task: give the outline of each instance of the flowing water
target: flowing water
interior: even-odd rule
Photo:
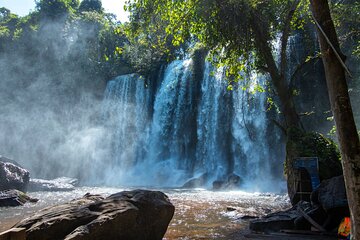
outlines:
[[[289,207],[289,202],[287,196],[268,193],[250,193],[239,191],[221,192],[217,192],[200,189],[187,190],[181,189],[159,189],[168,195],[175,208],[175,215],[170,223],[164,239],[234,239],[233,234],[248,228],[248,220],[239,219],[244,216],[259,216]],[[38,203],[32,204],[28,203],[21,207],[9,208],[0,208],[0,231],[6,230],[18,221],[45,207],[69,201],[82,196],[88,192],[101,194],[105,196],[124,190],[130,189],[86,187],[80,187],[73,191],[69,192],[37,192],[29,193],[30,196],[40,199]],[[233,208],[230,212],[228,208]]]
[[[232,233],[248,228],[248,220],[240,220],[243,215],[257,216],[286,208],[289,204],[286,195],[252,193],[256,191],[282,192],[285,184],[281,181],[284,154],[280,148],[278,135],[269,122],[270,117],[266,110],[266,93],[252,93],[242,91],[242,83],[234,84],[234,91],[227,90],[227,82],[222,69],[215,69],[208,63],[204,63],[203,67],[195,66],[192,60],[177,60],[168,65],[153,82],[135,74],[120,76],[108,83],[101,109],[100,123],[90,130],[91,135],[81,130],[75,139],[70,137],[67,145],[71,147],[73,157],[78,153],[83,153],[81,158],[67,158],[64,154],[69,152],[54,144],[55,151],[61,150],[63,158],[57,159],[59,166],[66,165],[70,177],[80,177],[81,182],[93,186],[143,186],[149,188],[155,186],[168,194],[176,209],[175,215],[169,227],[164,239],[233,239]],[[120,191],[125,189],[98,187],[82,187],[70,192],[33,192],[30,196],[41,200],[37,203],[15,208],[0,208],[0,229],[4,230],[17,221],[42,208],[67,201],[82,196],[88,192],[106,195]],[[188,190],[178,189],[189,179],[200,176],[208,175],[204,187],[210,190],[213,180],[225,180],[228,174],[235,173],[243,179],[242,191],[217,192],[200,189]],[[255,74],[249,76],[255,83],[264,84],[262,77]],[[202,74],[195,74],[196,69],[203,69]],[[47,166],[45,157],[41,165]]]
[[[256,190],[279,191],[278,183],[280,179],[282,164],[283,154],[275,144],[280,142],[275,130],[270,127],[268,114],[266,110],[266,93],[251,93],[242,90],[242,83],[234,84],[234,91],[227,90],[227,82],[222,69],[215,69],[208,63],[204,63],[202,77],[194,74],[196,68],[192,60],[177,60],[168,65],[164,71],[160,73],[156,81],[146,83],[142,77],[135,74],[120,76],[108,83],[103,104],[103,120],[107,125],[111,138],[111,154],[105,168],[103,180],[106,185],[155,186],[182,186],[187,180],[207,173],[208,178],[206,187],[210,187],[213,180],[225,180],[228,174],[234,173],[242,177],[246,189],[252,191]],[[249,76],[254,84],[264,84],[264,78],[255,74]]]

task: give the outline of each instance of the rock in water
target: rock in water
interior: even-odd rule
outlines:
[[[136,190],[116,193],[106,198],[96,195],[87,194],[82,198],[70,202],[65,204],[44,209],[31,217],[23,220],[16,224],[15,227],[22,228],[26,228],[27,240],[42,240],[73,239],[82,240],[86,239],[97,240],[119,239],[134,240],[161,240],[165,233],[169,223],[173,216],[175,208],[164,193],[156,191]]]
[[[28,189],[27,188],[29,181],[29,172],[26,170],[17,165],[12,161],[11,160],[9,161],[0,161],[0,191],[5,190],[12,189],[16,189],[24,192]],[[1,157],[1,160],[8,160],[7,158]]]
[[[24,193],[20,191],[12,189],[13,190],[10,190],[0,191],[0,207],[13,207],[20,206],[26,203],[27,202],[37,202],[38,200],[39,199],[34,199],[28,196]]]
[[[60,177],[62,178],[57,178],[52,180],[36,179],[30,179],[29,185],[28,187],[28,191],[70,191],[74,190],[78,183],[78,180],[74,178]]]
[[[225,181],[221,180],[217,180],[213,182],[213,190],[230,190],[239,189],[241,186],[243,182],[242,178],[239,176],[233,173],[232,173],[227,176],[227,180]]]
[[[208,173],[203,173],[201,176],[190,179],[184,184],[183,184],[182,188],[193,188],[204,187],[204,186],[208,180]]]

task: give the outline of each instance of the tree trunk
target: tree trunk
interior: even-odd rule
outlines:
[[[341,152],[343,169],[348,199],[351,215],[352,228],[351,229],[351,235],[352,239],[360,239],[360,145],[359,138],[353,116],[344,69],[319,27],[317,31],[318,34],[327,83],[330,102],[336,125],[338,138]],[[331,17],[327,0],[310,0],[313,14],[315,18],[321,27],[331,43],[340,55],[343,56],[340,51],[338,40],[333,22]]]
[[[285,130],[293,127],[303,130],[302,126],[294,104],[293,97],[288,84],[285,77],[285,74],[280,72],[280,71],[276,64],[275,60],[273,56],[271,47],[268,39],[270,39],[268,31],[264,26],[267,26],[260,21],[253,12],[252,19],[253,28],[255,39],[255,43],[256,47],[259,51],[264,59],[267,66],[266,67],[267,72],[269,73],[274,87],[276,91],[279,98],[282,112],[284,116],[285,122]],[[281,52],[286,51],[286,49],[282,49]],[[285,60],[281,60],[281,62],[285,62]],[[285,45],[281,47],[287,47]]]

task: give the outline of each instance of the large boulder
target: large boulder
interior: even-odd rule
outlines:
[[[350,212],[347,199],[344,179],[342,175],[337,177],[336,177],[323,181],[319,186],[311,195],[311,199],[314,206],[319,206],[319,208],[323,209],[326,214],[326,218],[322,224],[325,229],[331,230],[339,226],[340,223],[344,217],[350,217]]]
[[[243,183],[243,179],[239,176],[233,173],[230,174],[226,176],[226,180],[217,180],[213,182],[213,190],[230,190],[239,189]]]
[[[348,204],[346,192],[344,179],[343,175],[326,180],[325,179],[313,193],[312,192],[311,199],[313,203],[314,204],[318,204],[322,206],[324,210],[328,211],[328,210],[339,207],[348,207]]]
[[[174,207],[171,203],[166,195],[161,192],[155,191],[135,190],[117,193],[105,198],[99,195],[93,195],[87,194],[82,198],[70,202],[65,204],[44,209],[32,216],[17,223],[14,227],[21,228],[26,228],[27,239],[30,240],[84,239],[99,240],[116,239],[139,240],[161,240],[167,229],[168,225],[174,214]]]
[[[53,180],[35,179],[30,179],[29,185],[28,187],[28,191],[71,191],[75,189],[75,188],[78,184],[78,180],[74,178],[62,177],[61,178],[51,179]]]
[[[337,176],[342,175],[342,168],[340,160],[340,155],[337,146],[332,140],[325,138],[322,134],[313,132],[305,133],[302,131],[295,128],[290,128],[287,133],[288,140],[286,146],[286,158],[284,172],[287,179],[288,193],[292,204],[294,205],[301,200],[310,201],[310,195],[305,198],[299,198],[296,192],[305,192],[304,189],[308,192],[314,190],[305,183],[305,185],[300,182],[305,178],[306,173],[302,171],[304,169],[296,169],[294,166],[295,159],[301,157],[317,157],[319,165],[319,177],[321,181]]]
[[[12,189],[10,190],[0,191],[0,207],[12,207],[21,206],[28,202],[37,202],[38,200],[39,199],[35,199],[28,196],[24,193],[18,190]]]
[[[16,189],[24,192],[28,189],[27,188],[29,181],[29,171],[16,164],[17,163],[9,159],[2,157],[1,156],[0,167],[0,191],[5,190],[12,189]]]

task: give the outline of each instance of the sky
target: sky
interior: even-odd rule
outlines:
[[[10,11],[20,16],[24,16],[26,15],[31,11],[35,9],[35,0],[0,0],[0,7],[4,7],[10,9]],[[121,22],[127,21],[128,15],[123,9],[124,4],[126,0],[102,0],[102,5],[106,12],[110,13],[114,13]]]

